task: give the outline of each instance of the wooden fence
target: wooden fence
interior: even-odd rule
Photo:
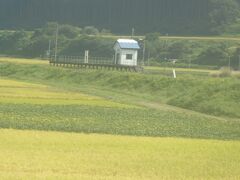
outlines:
[[[115,64],[115,62],[114,58],[100,57],[89,57],[91,58],[84,56],[56,56],[58,57],[52,56],[49,60],[50,65],[57,66],[67,67],[80,68],[102,69],[114,70],[127,71],[131,71],[136,72],[143,71],[143,68],[140,66],[132,66]]]

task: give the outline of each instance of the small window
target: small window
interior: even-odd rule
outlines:
[[[133,59],[133,55],[131,54],[126,54],[126,59],[128,60],[132,60]]]

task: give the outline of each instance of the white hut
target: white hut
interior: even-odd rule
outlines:
[[[138,51],[140,48],[140,47],[137,41],[130,39],[118,39],[115,44],[114,46],[115,54],[115,64],[130,66],[137,66],[138,55]]]

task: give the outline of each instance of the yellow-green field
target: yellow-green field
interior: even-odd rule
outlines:
[[[240,179],[240,173],[239,165],[240,159],[239,153],[240,149],[240,142],[228,141],[200,140],[173,138],[151,138],[122,136],[100,135],[95,134],[91,135],[64,133],[49,132],[29,131],[7,130],[0,130],[0,178],[3,179],[125,179],[203,179]]]
[[[4,57],[0,57],[0,62],[5,62],[17,64],[31,64],[46,65],[50,63],[47,61],[40,60],[36,59],[32,60],[34,59],[26,59],[18,58]]]
[[[124,108],[133,107],[133,106],[117,103],[104,99],[104,98],[92,96],[80,93],[69,92],[43,85],[30,83],[6,79],[0,79],[0,103],[24,104],[35,104],[66,105],[89,105],[96,106],[113,107],[117,107]]]

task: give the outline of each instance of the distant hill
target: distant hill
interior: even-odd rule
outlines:
[[[215,4],[220,2],[221,6],[227,7],[221,0],[140,0],[0,0],[0,28],[33,28],[41,26],[47,22],[54,21],[61,23],[83,26],[93,25],[99,28],[106,28],[116,33],[130,33],[132,28],[135,28],[136,33],[156,32],[160,32],[164,34],[207,34],[211,33],[211,23],[213,23],[212,19],[210,19],[209,13],[214,9],[221,9]],[[234,3],[240,0],[225,0],[225,2]],[[230,8],[226,8],[224,11],[235,12]],[[221,21],[216,26],[222,23],[226,23]],[[233,17],[235,14],[231,14]]]

